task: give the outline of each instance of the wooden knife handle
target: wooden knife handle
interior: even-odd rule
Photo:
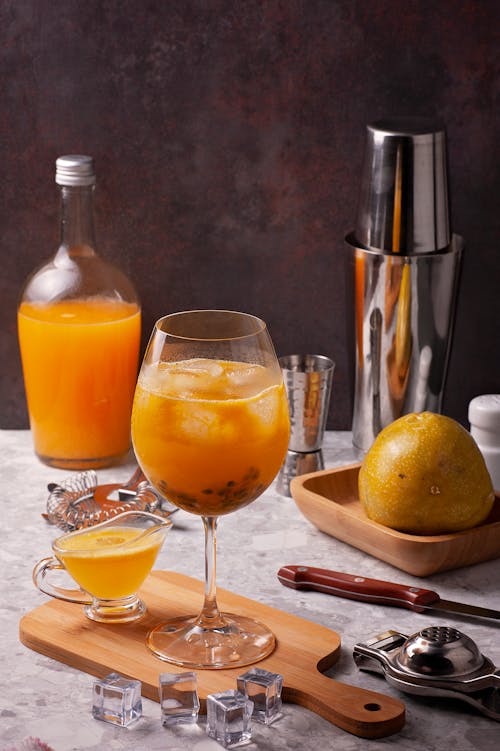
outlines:
[[[398,584],[330,570],[304,566],[294,566],[288,565],[281,568],[278,573],[278,579],[284,585],[294,589],[318,591],[345,598],[405,608],[417,612],[422,612],[424,605],[428,607],[439,602],[440,598],[439,594],[431,590],[407,585]]]

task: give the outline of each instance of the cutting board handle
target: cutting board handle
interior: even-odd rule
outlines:
[[[400,731],[405,722],[405,705],[392,697],[366,689],[339,682],[318,673],[310,678],[307,687],[292,685],[288,682],[283,686],[283,700],[309,709],[342,729],[360,737],[369,738],[381,738]]]

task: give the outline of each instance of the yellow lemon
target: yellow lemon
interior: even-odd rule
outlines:
[[[396,420],[381,431],[366,455],[359,472],[359,496],[365,512],[369,518],[390,528],[413,534],[432,535],[449,533],[469,529],[481,523],[488,515],[493,505],[494,495],[491,479],[480,451],[471,435],[455,420],[435,413],[425,412],[408,414]]]

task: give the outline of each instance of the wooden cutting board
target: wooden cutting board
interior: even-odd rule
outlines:
[[[142,681],[142,695],[159,702],[158,685],[160,672],[183,672],[183,668],[161,661],[150,652],[145,643],[147,632],[165,618],[198,613],[202,603],[203,587],[201,582],[177,573],[154,571],[147,579],[140,593],[148,608],[147,614],[137,623],[111,626],[95,623],[86,618],[80,606],[53,599],[25,615],[20,622],[20,640],[27,647],[92,675],[103,677],[112,671]],[[262,621],[275,633],[277,645],[273,653],[257,664],[261,667],[284,676],[283,700],[306,707],[341,728],[357,736],[368,738],[384,737],[400,730],[404,724],[405,707],[403,703],[389,696],[335,681],[320,673],[336,662],[340,652],[340,638],[337,633],[322,626],[219,588],[218,601],[222,611],[249,615]],[[236,678],[248,668],[197,670],[198,688],[203,713],[207,694],[236,688]]]

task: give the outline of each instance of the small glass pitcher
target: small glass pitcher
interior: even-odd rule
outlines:
[[[96,525],[60,536],[52,544],[53,556],[42,559],[34,566],[33,581],[36,587],[46,594],[58,599],[85,605],[84,611],[87,617],[98,622],[113,624],[135,621],[145,613],[147,607],[138,597],[137,592],[151,570],[164,540],[166,533],[172,524],[169,520],[144,512],[129,511]],[[81,588],[70,590],[50,582],[49,574],[56,570],[65,570]]]

